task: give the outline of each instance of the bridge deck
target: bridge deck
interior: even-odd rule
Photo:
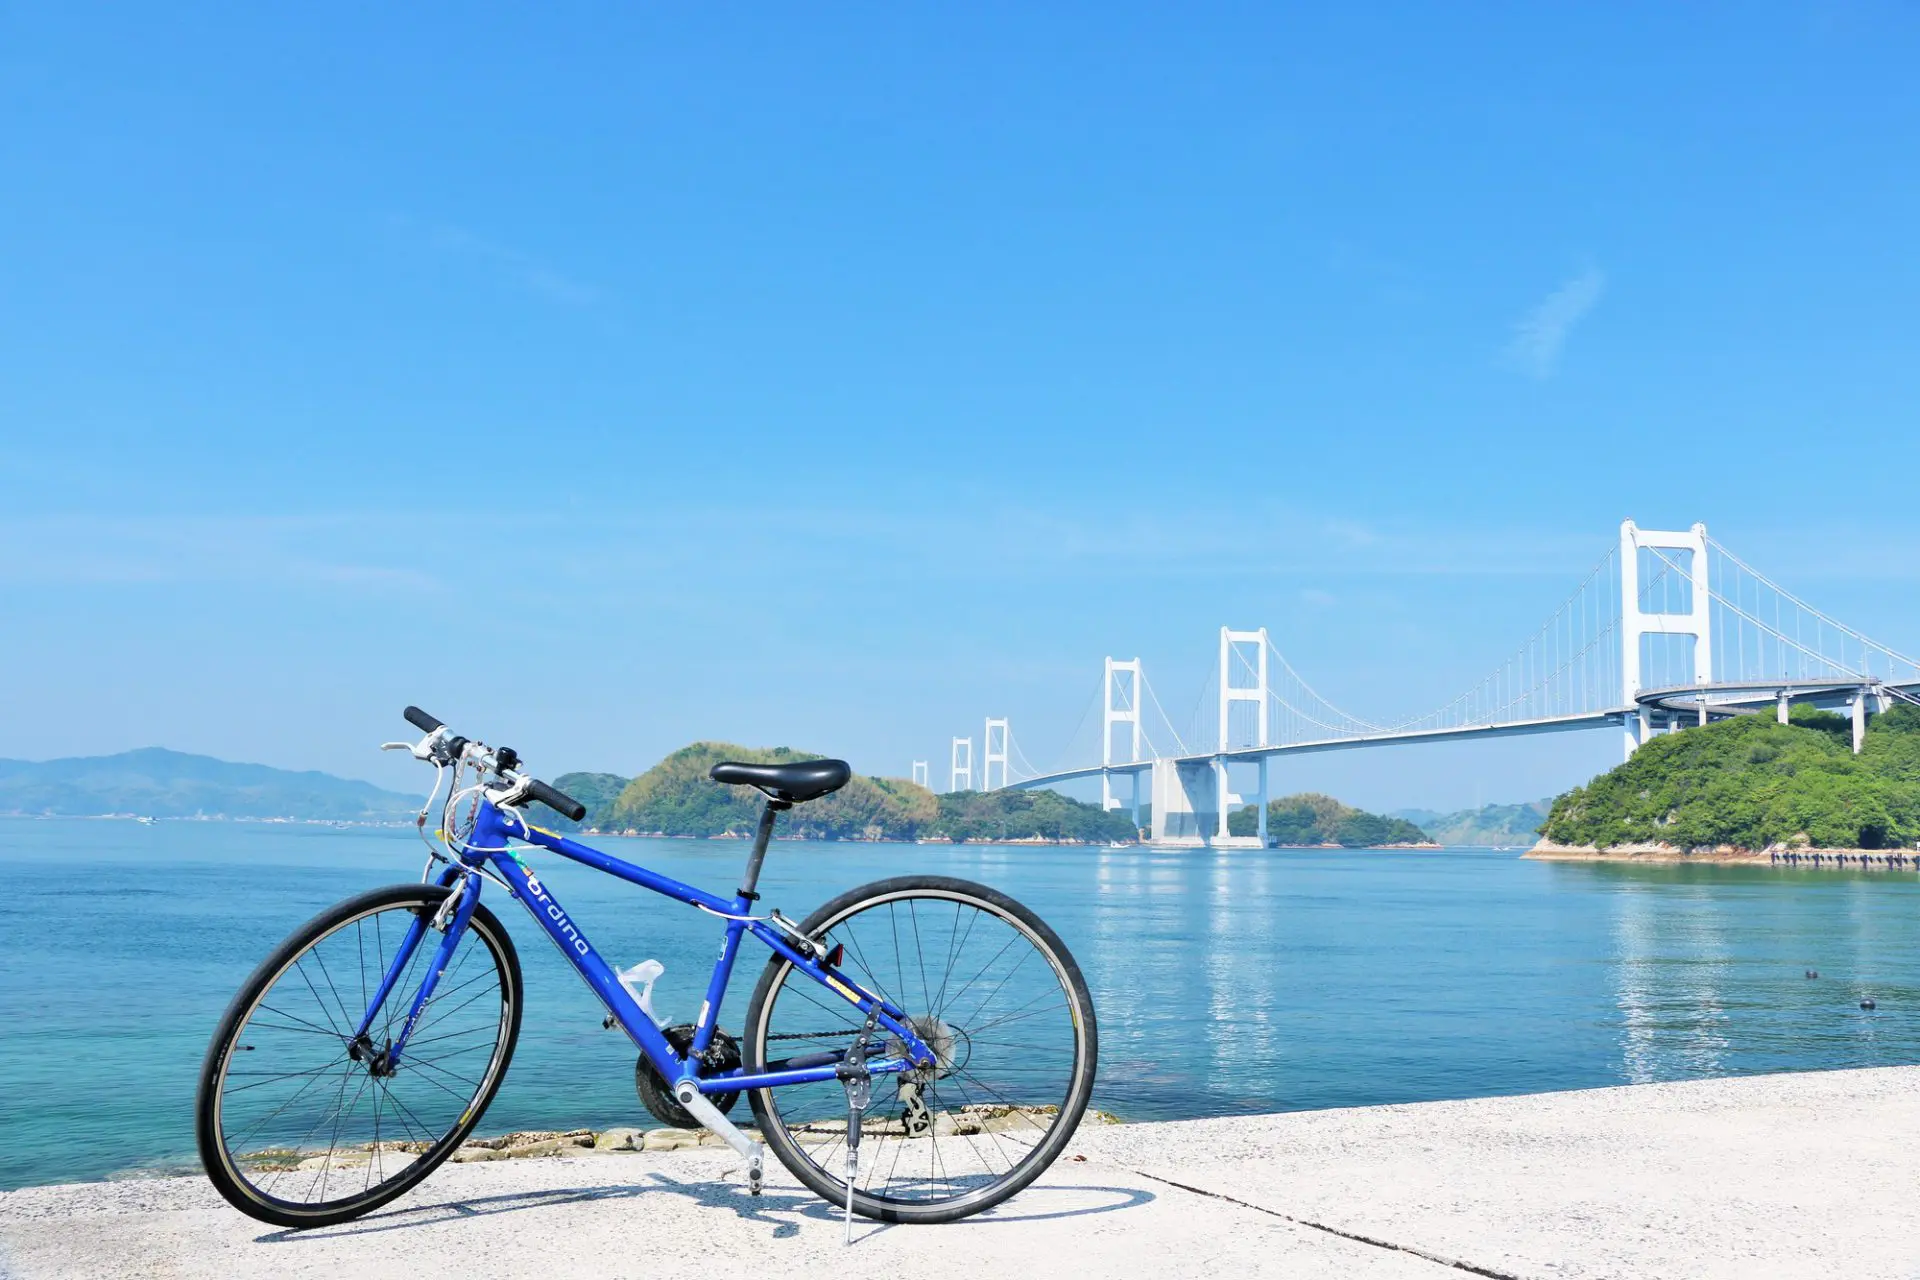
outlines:
[[[1216,761],[1249,762],[1278,756],[1396,745],[1538,734],[1621,725],[1642,708],[1638,705],[1591,712],[1551,716],[1509,722],[1345,736],[1266,746],[1190,753],[1168,758],[1179,764],[1196,766]],[[1706,697],[1709,715],[1770,706],[1781,693],[1816,705],[1851,696],[1858,689],[1883,690],[1910,702],[1920,693],[1920,683],[1899,684],[1858,677],[1826,679],[1727,681],[1644,690],[1638,704],[1661,710],[1691,712],[1698,702],[1673,707],[1674,700]],[[1029,789],[1114,773],[1140,773],[1153,769],[1154,759],[1062,770],[1009,782],[1008,789]]]
[[[1618,725],[1636,709],[1622,708],[1598,712],[1556,716],[1498,724],[1474,725],[1333,738],[1268,746],[1193,753],[1170,758],[1178,764],[1198,765],[1222,759],[1232,762],[1254,761],[1277,756],[1429,742],[1526,735]],[[1103,773],[1135,773],[1149,771],[1156,762],[1152,759],[1058,771],[1008,783],[1009,790],[1043,787],[1074,779],[1100,777]]]

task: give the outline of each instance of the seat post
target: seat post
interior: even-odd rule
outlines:
[[[763,807],[742,885],[739,891],[741,896],[750,900],[758,898],[755,890],[759,873],[773,832],[777,812],[791,807],[789,803],[770,798]]]

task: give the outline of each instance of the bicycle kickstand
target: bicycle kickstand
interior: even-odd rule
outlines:
[[[850,1245],[852,1241],[853,1198],[858,1168],[858,1150],[862,1134],[863,1115],[871,1100],[871,1078],[866,1069],[867,1045],[877,1025],[877,1013],[870,1013],[862,1030],[835,1072],[845,1087],[848,1104],[846,1175],[847,1192],[843,1244]]]

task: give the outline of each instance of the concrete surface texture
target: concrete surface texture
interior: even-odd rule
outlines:
[[[1040,1184],[991,1213],[947,1227],[886,1227],[856,1219],[854,1245],[842,1247],[839,1215],[773,1167],[766,1196],[747,1197],[735,1157],[721,1149],[605,1153],[447,1166],[397,1204],[343,1227],[298,1233],[276,1231],[234,1212],[200,1179],[149,1179],[0,1193],[0,1274],[15,1277],[162,1276],[662,1277],[753,1268],[783,1276],[905,1273],[908,1267],[973,1277],[1274,1275],[1348,1277],[1920,1277],[1920,1068],[1888,1068],[1164,1124],[1085,1128]]]

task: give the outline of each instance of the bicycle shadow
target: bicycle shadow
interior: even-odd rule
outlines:
[[[383,1211],[338,1227],[273,1231],[254,1238],[260,1244],[296,1244],[429,1228],[440,1223],[604,1201],[633,1200],[652,1195],[675,1195],[691,1201],[700,1209],[731,1211],[737,1218],[770,1226],[773,1240],[797,1237],[804,1219],[835,1226],[842,1221],[842,1212],[804,1189],[768,1187],[760,1197],[751,1197],[739,1185],[723,1181],[683,1181],[654,1170],[641,1183],[529,1190],[421,1204]],[[1154,1193],[1135,1188],[1055,1185],[1028,1188],[1012,1201],[948,1226],[984,1228],[997,1224],[1072,1218],[1134,1209],[1158,1199]],[[1060,1193],[1111,1197],[1099,1203],[1047,1210],[1035,1202]],[[856,1242],[891,1230],[897,1226],[859,1218]]]

